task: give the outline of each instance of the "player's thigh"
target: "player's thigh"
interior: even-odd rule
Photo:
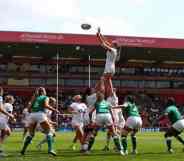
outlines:
[[[113,126],[113,122],[111,114],[105,114],[103,119],[103,123],[104,122],[106,126]]]
[[[129,118],[128,116],[127,122],[126,120],[125,127],[126,127],[133,130],[134,129],[140,129],[142,125],[142,121],[140,117],[134,116],[130,116]]]
[[[180,120],[177,121],[177,122],[172,125],[172,126],[176,131],[181,132],[183,131],[184,127],[184,119]]]
[[[4,120],[0,120],[0,129],[2,130],[8,128],[9,128],[8,123]]]

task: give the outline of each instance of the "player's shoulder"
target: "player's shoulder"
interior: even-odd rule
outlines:
[[[116,53],[117,53],[117,49],[113,47],[110,47],[110,51]]]
[[[76,102],[72,102],[70,106],[76,106],[78,104]]]

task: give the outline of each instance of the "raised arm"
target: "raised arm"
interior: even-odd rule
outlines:
[[[97,37],[101,44],[105,49],[111,50],[112,46],[112,44],[106,40],[106,39],[101,33],[100,28],[98,28],[97,35]]]
[[[46,98],[44,104],[44,108],[45,108],[52,111],[59,113],[60,113],[57,109],[52,107],[52,106],[49,105],[49,98]]]

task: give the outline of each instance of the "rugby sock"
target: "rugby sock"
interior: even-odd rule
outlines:
[[[113,136],[114,143],[117,148],[119,151],[122,150],[121,141],[120,143],[120,138],[117,136]]]
[[[127,137],[126,136],[122,136],[122,145],[125,152],[127,149]]]
[[[136,136],[135,135],[131,135],[132,148],[133,151],[135,151],[137,146]]]
[[[111,135],[107,134],[106,143],[106,147],[109,147],[110,142],[111,138]]]
[[[48,134],[47,136],[48,150],[49,152],[53,150],[53,145],[52,147],[53,143],[53,138],[52,134]]]
[[[92,150],[91,149],[94,143],[95,139],[96,138],[92,137],[89,139],[88,148],[88,150]]]
[[[33,137],[28,135],[25,140],[21,153],[24,154],[29,144],[30,144]]]
[[[178,135],[174,137],[178,140],[178,141],[184,145],[184,141],[181,136]]]
[[[170,137],[166,137],[166,143],[168,150],[172,149],[171,146],[171,138]]]

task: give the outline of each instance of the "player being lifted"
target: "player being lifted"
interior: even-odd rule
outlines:
[[[112,87],[112,78],[115,73],[115,62],[117,58],[118,52],[118,46],[116,42],[113,42],[111,43],[105,39],[105,38],[101,33],[100,27],[99,29],[98,27],[97,36],[97,37],[100,42],[102,46],[103,47],[107,50],[106,55],[106,60],[104,72],[103,76],[104,76],[105,93],[107,97],[110,95]]]
[[[51,126],[44,111],[46,110],[44,109],[48,109],[55,112],[59,112],[58,110],[49,105],[49,99],[46,95],[46,91],[45,88],[41,87],[37,88],[35,93],[30,102],[29,107],[30,108],[29,111],[31,111],[29,119],[29,134],[26,138],[23,146],[21,152],[21,153],[23,156],[28,146],[31,142],[34,136],[36,127],[37,127],[37,124],[40,124],[41,127],[45,132],[47,136],[48,149],[48,153],[54,156],[56,155],[55,151],[53,149],[53,145],[52,147],[53,141],[53,135]]]
[[[174,137],[183,145],[184,145],[184,141],[180,135],[181,133],[184,129],[184,120],[181,115],[177,107],[176,106],[175,99],[173,98],[168,98],[167,102],[167,106],[164,114],[166,118],[167,116],[168,118],[172,124],[170,128],[168,128],[164,136],[165,136],[166,143],[168,152],[171,153],[173,153],[173,150],[171,144],[171,137],[175,136]]]

